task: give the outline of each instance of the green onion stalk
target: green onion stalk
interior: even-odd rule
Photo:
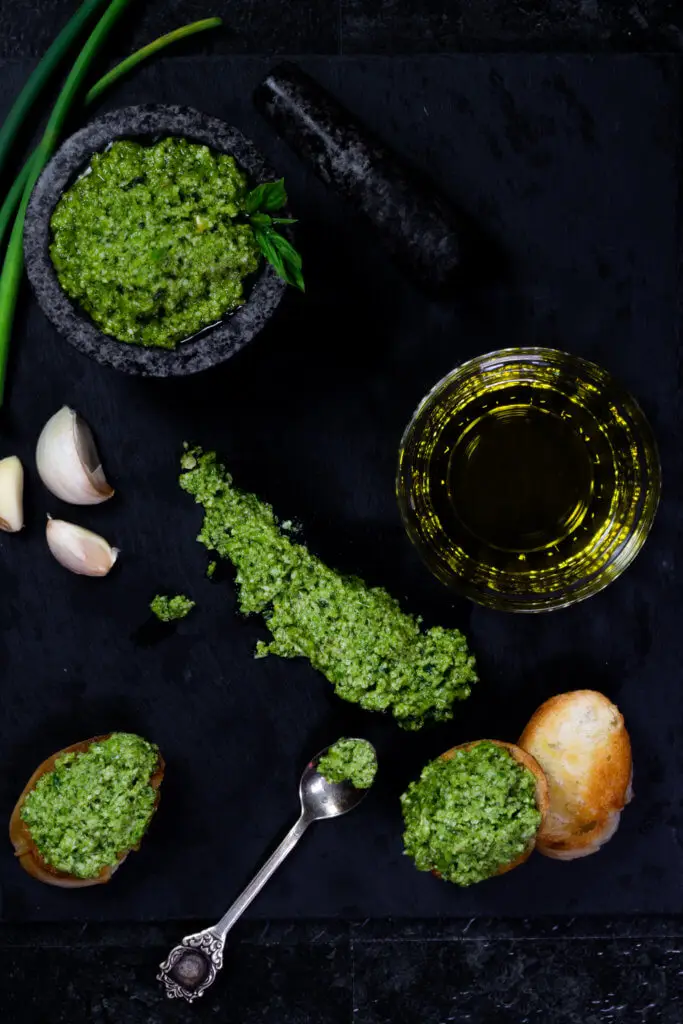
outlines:
[[[28,80],[12,107],[0,130],[0,174],[3,169],[17,133],[22,127],[31,108],[64,56],[95,12],[105,4],[107,0],[85,0],[45,53],[39,64]]]
[[[36,182],[55,149],[65,121],[95,58],[98,54],[112,28],[123,13],[130,0],[111,0],[110,4],[88,38],[62,88],[39,144],[20,172],[0,209],[0,245],[16,207],[19,207],[10,237],[0,278],[0,406],[4,397],[7,362],[13,321],[23,268],[23,235],[25,214]],[[213,18],[196,22],[163,36],[144,47],[115,67],[94,85],[86,97],[86,103],[94,101],[109,86],[139,63],[168,45],[193,34],[220,25],[221,19]],[[96,5],[95,0],[90,0],[88,5],[92,10]],[[11,112],[13,116],[19,100]],[[8,132],[5,139],[12,137]],[[63,43],[61,53],[67,44]]]
[[[118,64],[97,81],[85,96],[83,103],[87,106],[99,99],[103,92],[138,65],[168,46],[201,32],[220,27],[223,23],[220,18],[215,17],[194,22],[164,35],[143,47]],[[0,208],[0,248],[4,239],[27,183],[30,171],[31,156],[29,157],[15,179]]]

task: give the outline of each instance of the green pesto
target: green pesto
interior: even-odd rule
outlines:
[[[195,602],[186,596],[181,594],[176,596],[157,595],[150,604],[150,608],[154,615],[162,622],[171,622],[186,617],[195,606]]]
[[[206,571],[206,576],[209,580],[213,578],[217,567],[217,563],[215,560],[211,560],[208,565]]]
[[[349,781],[357,789],[368,789],[373,783],[377,769],[377,761],[374,747],[366,740],[345,738],[338,741],[329,748],[327,754],[319,759],[317,771],[329,782],[338,783]]]
[[[93,158],[88,172],[61,196],[52,217],[51,255],[61,286],[106,333],[126,343],[169,348],[217,321],[243,303],[243,279],[259,267],[260,252],[251,227],[234,219],[243,214],[248,190],[247,179],[233,158],[180,138],[167,138],[149,147],[130,141],[118,141]]]
[[[240,609],[245,614],[262,613],[272,636],[271,643],[258,642],[256,656],[306,657],[332,683],[338,696],[373,711],[390,711],[404,729],[418,729],[427,721],[443,721],[452,718],[454,701],[467,698],[477,678],[473,658],[460,631],[438,627],[424,631],[419,620],[402,611],[398,603],[384,589],[368,587],[361,579],[343,575],[329,568],[281,528],[270,505],[234,487],[230,476],[212,453],[193,448],[183,455],[180,485],[204,507],[204,522],[198,540],[235,565]]]
[[[68,753],[59,758],[51,772],[41,777],[26,797],[20,814],[44,860],[57,870],[79,878],[95,878],[105,866],[114,866],[121,855],[138,844],[144,835],[155,809],[156,793],[149,782],[158,764],[158,747],[133,734],[115,733],[107,739],[93,744],[85,753]]]
[[[420,871],[437,871],[445,879],[464,887],[490,877],[521,854],[540,827],[541,815],[536,806],[536,786],[533,773],[513,759],[508,751],[484,740],[469,751],[457,751],[451,760],[436,759],[423,769],[419,781],[411,783],[401,798],[405,826],[404,839],[405,851]]]

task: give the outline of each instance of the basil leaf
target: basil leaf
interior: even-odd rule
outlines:
[[[261,207],[263,201],[263,197],[266,187],[265,183],[256,187],[247,194],[245,205],[246,213],[253,213]]]
[[[271,233],[258,228],[255,231],[255,236],[258,243],[264,256],[282,278],[287,282],[287,276],[284,264],[277,250],[273,245],[271,239]]]
[[[263,210],[272,211],[280,209],[286,205],[288,196],[286,192],[283,177],[277,181],[267,184],[262,205]]]
[[[305,284],[301,268],[292,265],[289,269],[291,279],[289,283],[298,288],[300,291],[305,292]]]
[[[271,217],[267,214],[256,212],[250,216],[250,222],[254,225],[268,227],[271,225],[272,221]]]
[[[264,183],[254,188],[247,196],[245,206],[246,212],[252,214],[258,211],[272,211],[282,208],[287,202],[287,195],[284,184],[284,178],[277,181]]]
[[[285,260],[300,269],[302,266],[302,258],[298,252],[284,236],[276,232],[271,232],[270,237],[274,245]]]
[[[264,256],[283,280],[290,285],[305,292],[305,286],[302,271],[302,258],[286,238],[274,231],[269,227],[261,227],[257,225],[254,229],[254,234]]]

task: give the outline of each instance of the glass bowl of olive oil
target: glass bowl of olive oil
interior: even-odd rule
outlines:
[[[564,352],[541,348],[499,350],[468,361],[443,378],[421,402],[405,432],[400,447],[396,490],[404,526],[428,566],[439,579],[481,605],[509,611],[543,611],[564,607],[597,593],[623,572],[641,549],[655,517],[661,486],[659,457],[653,433],[637,402],[600,366]]]

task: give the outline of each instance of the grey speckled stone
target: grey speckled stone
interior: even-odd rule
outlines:
[[[683,1001],[683,977],[679,969],[681,925],[673,920],[653,918],[637,931],[633,921],[605,933],[600,926],[581,919],[570,925],[550,921],[492,922],[477,932],[469,921],[449,921],[447,936],[433,923],[386,921],[370,926],[323,922],[282,922],[273,928],[262,922],[241,922],[231,937],[223,970],[213,987],[194,1005],[167,1000],[155,978],[158,962],[182,933],[201,927],[199,923],[100,927],[76,925],[14,928],[0,925],[0,949],[4,969],[0,976],[0,1006],[9,1024],[198,1024],[205,1021],[250,1024],[514,1024],[680,1024]]]
[[[304,5],[275,0],[181,0],[149,0],[131,7],[123,29],[110,40],[110,53],[125,56],[158,35],[197,18],[218,15],[224,18],[224,30],[191,41],[191,51],[248,54],[416,53],[465,50],[480,51],[557,49],[562,51],[637,49],[655,51],[683,48],[683,7],[678,0],[420,0],[308,0]],[[47,47],[75,8],[71,0],[3,0],[0,57],[39,56]]]
[[[159,377],[178,376],[200,372],[225,361],[242,348],[261,330],[277,308],[286,286],[269,265],[265,265],[256,278],[246,303],[221,324],[210,328],[172,350],[130,345],[105,335],[86,314],[70,301],[60,286],[49,254],[50,220],[58,199],[76,174],[86,166],[93,154],[102,150],[113,140],[122,137],[150,139],[172,135],[182,136],[233,156],[256,184],[278,177],[250,142],[235,128],[190,108],[175,106],[146,105],[128,107],[111,112],[92,122],[67,139],[47,166],[35,188],[26,217],[24,240],[26,269],[40,306],[55,326],[75,348],[103,364],[130,374]]]
[[[299,155],[311,165],[318,176],[353,204],[377,231],[390,252],[415,281],[431,292],[442,292],[452,284],[461,267],[462,225],[458,216],[445,200],[439,197],[434,185],[422,180],[316,81],[295,65],[287,63],[276,67],[256,90],[255,101],[260,110]]]
[[[365,1024],[482,1024],[636,1024],[679,1024],[681,1019],[680,946],[655,940],[632,945],[592,938],[573,943],[544,940],[524,943],[478,940],[450,943],[429,941],[405,943],[389,941],[356,949],[354,985],[356,1020]]]

